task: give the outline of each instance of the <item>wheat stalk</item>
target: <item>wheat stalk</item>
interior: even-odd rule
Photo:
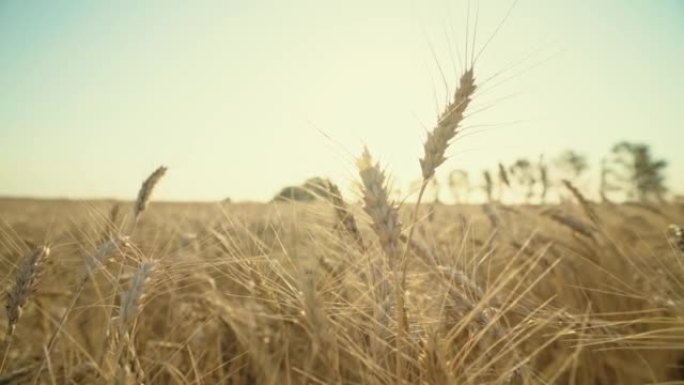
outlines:
[[[140,310],[140,303],[144,297],[144,290],[146,285],[149,281],[152,274],[155,268],[156,264],[151,261],[141,263],[138,269],[131,279],[130,287],[128,291],[124,292],[121,297],[120,323],[122,328],[130,328],[134,319]]]
[[[396,355],[396,370],[398,379],[404,379],[403,371],[404,369],[403,358],[408,323],[405,306],[405,292],[403,283],[400,277],[399,251],[401,234],[401,225],[399,221],[397,208],[389,198],[385,174],[380,168],[379,164],[374,162],[367,147],[356,163],[363,186],[364,211],[370,216],[373,222],[372,227],[379,240],[380,245],[386,257],[394,282],[395,314],[397,322]],[[389,290],[382,280],[379,289],[379,296],[383,309],[379,319],[381,326],[386,319],[391,300]]]
[[[0,373],[4,369],[4,365],[8,354],[15,329],[23,310],[37,286],[43,263],[49,255],[50,249],[46,246],[40,246],[31,251],[25,258],[16,275],[15,282],[7,294],[6,310],[8,319],[7,330],[4,343],[5,345],[5,350],[2,361],[0,364]]]
[[[118,372],[116,377],[117,383],[128,384],[133,379],[136,383],[141,384],[144,377],[144,373],[140,364],[132,336],[135,325],[135,320],[141,309],[146,287],[150,280],[157,264],[152,261],[146,261],[141,263],[138,269],[131,279],[129,289],[121,294],[121,305],[117,319],[118,327],[118,341],[119,345],[118,358]]]
[[[364,152],[357,162],[357,165],[364,189],[363,190],[364,211],[370,216],[373,221],[373,229],[378,237],[380,244],[388,259],[389,265],[393,267],[397,265],[398,251],[400,242],[401,226],[398,215],[397,207],[390,201],[387,189],[385,173],[380,168],[378,163],[374,163],[369,151],[367,147]]]
[[[594,239],[594,234],[597,230],[591,226],[587,223],[569,214],[562,213],[555,210],[546,210],[541,214],[562,225],[567,227],[573,231],[578,233],[589,238]]]
[[[62,314],[56,329],[49,339],[46,349],[46,354],[50,354],[70,313],[74,308],[86,285],[96,270],[117,250],[129,246],[127,236],[120,236],[115,234],[106,242],[99,247],[96,252],[86,258],[86,267],[83,275],[77,286],[71,301]],[[143,183],[139,191],[137,199],[134,206],[134,220],[128,232],[129,235],[132,234],[148,204],[154,187],[165,174],[167,170],[163,165],[154,171]],[[43,360],[33,380],[33,384],[36,384],[46,364],[46,360]]]
[[[357,162],[358,167],[363,186],[364,211],[371,217],[373,229],[385,254],[388,266],[394,271],[396,263],[401,232],[401,226],[399,222],[397,208],[389,201],[384,172],[380,169],[378,164],[374,163],[367,148]],[[374,281],[377,283],[376,294],[377,299],[383,310],[381,315],[385,317],[389,314],[390,302],[390,292],[379,268],[377,263],[372,263]]]
[[[8,317],[8,328],[7,335],[12,336],[23,309],[36,287],[43,263],[50,253],[50,249],[44,245],[33,250],[24,260],[16,276],[15,282],[12,288],[8,293],[6,309]]]
[[[460,125],[464,117],[464,113],[470,102],[476,88],[473,69],[471,68],[462,74],[459,86],[455,92],[453,101],[449,104],[439,118],[436,126],[432,132],[428,133],[427,139],[424,145],[424,156],[420,161],[422,171],[423,179],[427,180],[433,177],[436,169],[440,165],[446,160],[445,156],[445,152],[450,143],[457,133]]]
[[[402,281],[405,281],[406,273],[406,258],[408,251],[417,222],[419,208],[421,201],[429,182],[434,175],[436,168],[446,160],[445,153],[452,140],[458,132],[458,129],[463,120],[465,111],[469,104],[476,89],[473,67],[471,67],[462,74],[459,81],[459,86],[455,91],[453,100],[446,108],[439,117],[437,124],[433,131],[429,132],[424,147],[424,156],[420,161],[421,169],[423,178],[414,209],[411,226],[407,237],[407,245],[401,257],[402,273]]]
[[[168,168],[164,166],[160,166],[144,181],[139,191],[137,199],[134,206],[134,220],[133,227],[138,223],[140,218],[142,214],[146,209],[148,205],[152,192],[154,188],[159,181],[165,174]]]
[[[593,208],[590,203],[576,187],[569,181],[564,179],[562,182],[565,186],[577,200],[582,208],[585,214],[595,225],[600,226],[600,221],[598,216]]]

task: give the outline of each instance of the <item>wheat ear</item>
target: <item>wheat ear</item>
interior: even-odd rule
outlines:
[[[168,168],[164,166],[160,166],[144,181],[139,191],[137,199],[134,206],[134,220],[133,225],[130,231],[132,231],[139,221],[142,214],[146,209],[147,207],[153,190],[156,185],[165,174]]]
[[[87,257],[86,262],[86,268],[82,277],[78,283],[71,301],[60,318],[57,328],[51,336],[47,345],[47,354],[50,354],[65,323],[69,314],[75,306],[86,285],[96,270],[117,250],[129,246],[127,236],[120,236],[115,234],[106,242],[100,246],[94,254]],[[154,171],[143,183],[134,206],[134,220],[127,234],[131,234],[134,231],[141,216],[147,207],[154,187],[165,174],[167,170],[163,165]],[[36,384],[41,373],[45,366],[45,360],[43,360],[32,383]]]
[[[446,160],[445,156],[445,152],[450,143],[457,133],[460,125],[464,117],[464,113],[471,100],[476,88],[473,69],[471,68],[462,74],[459,86],[454,95],[454,99],[440,116],[438,120],[437,125],[432,132],[428,133],[427,139],[424,145],[424,156],[420,161],[422,171],[423,179],[427,180],[433,177],[436,169],[440,165]]]
[[[44,262],[49,255],[50,249],[46,246],[40,246],[31,251],[24,260],[17,273],[14,284],[7,294],[6,310],[8,319],[7,332],[4,343],[5,349],[0,367],[0,373],[4,369],[4,365],[8,354],[15,329],[23,310],[36,288],[42,268]]]
[[[436,168],[446,160],[445,155],[446,150],[457,133],[460,126],[464,118],[465,111],[469,104],[476,89],[474,73],[472,67],[465,71],[460,78],[459,86],[455,92],[453,100],[446,108],[444,112],[439,116],[437,124],[433,131],[429,132],[424,147],[424,156],[420,161],[423,178],[416,203],[414,208],[412,222],[407,238],[407,245],[401,258],[402,272],[402,281],[405,281],[406,269],[406,258],[408,250],[412,240],[413,233],[417,223],[418,213],[420,204],[430,179],[434,176]]]
[[[378,238],[389,265],[394,283],[395,315],[397,323],[396,354],[396,377],[401,381],[404,377],[404,359],[408,321],[405,306],[405,292],[403,282],[400,276],[400,249],[401,225],[399,220],[397,207],[389,198],[385,174],[381,169],[378,163],[374,162],[367,148],[357,162],[359,172],[363,185],[363,192],[364,210],[371,218],[373,222],[372,227]],[[382,296],[386,312],[389,304],[389,293],[381,285]]]
[[[144,377],[144,373],[140,364],[133,340],[133,331],[135,327],[135,319],[141,310],[146,288],[156,267],[155,263],[151,261],[141,263],[139,268],[131,279],[130,286],[128,290],[121,294],[121,305],[118,320],[118,372],[116,378],[119,383],[129,383],[132,376],[136,383],[141,384]]]
[[[598,216],[588,200],[584,196],[571,182],[567,180],[562,181],[565,186],[577,200],[582,208],[585,214],[595,225],[600,226],[600,221]]]
[[[364,152],[357,162],[357,165],[363,185],[363,192],[364,210],[371,218],[373,222],[373,229],[378,237],[381,246],[387,257],[390,266],[396,266],[396,262],[400,240],[401,226],[398,215],[397,207],[390,201],[386,183],[386,177],[384,172],[380,168],[379,163],[374,163],[369,151],[366,147]]]
[[[8,328],[7,335],[11,336],[21,315],[23,308],[36,288],[43,263],[50,253],[50,249],[44,245],[33,250],[24,260],[16,276],[15,282],[12,288],[8,293],[8,298],[6,307],[8,318]]]

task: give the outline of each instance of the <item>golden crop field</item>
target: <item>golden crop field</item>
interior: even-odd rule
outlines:
[[[0,272],[4,310],[0,315],[0,385],[684,385],[684,207],[681,140],[683,9],[677,2],[520,2],[516,0],[451,2],[405,1],[285,2],[275,1],[177,2],[174,7],[152,2],[0,2]],[[307,177],[301,185],[279,185]],[[409,177],[406,192],[397,180]],[[268,200],[273,185],[283,188]]]
[[[8,314],[17,314],[3,331],[5,345],[2,384],[82,384],[111,383],[177,384],[612,384],[680,383],[684,381],[683,244],[667,227],[684,219],[684,205],[609,204],[513,205],[423,205],[419,210],[409,248],[405,231],[413,215],[411,205],[398,210],[404,233],[384,232],[360,206],[330,199],[313,203],[219,204],[149,202],[147,207],[110,201],[64,201],[7,199],[0,201],[0,248]]]

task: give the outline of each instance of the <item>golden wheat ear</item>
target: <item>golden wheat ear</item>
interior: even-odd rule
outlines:
[[[153,189],[165,174],[167,170],[167,167],[161,166],[154,171],[143,183],[140,190],[136,201],[134,207],[134,224],[138,222],[142,214],[146,209],[149,203]]]
[[[15,283],[8,293],[6,308],[8,319],[8,324],[7,339],[13,334],[23,309],[31,297],[37,286],[44,262],[50,253],[50,249],[46,246],[40,246],[31,251],[24,260],[17,273]]]
[[[476,89],[474,73],[472,67],[464,72],[460,79],[460,84],[454,95],[453,101],[448,105],[443,113],[439,116],[437,124],[433,131],[429,132],[424,147],[424,156],[420,161],[423,179],[427,180],[433,177],[436,169],[439,166],[446,160],[445,155],[446,150],[457,133],[464,118],[465,111],[469,104]]]
[[[398,215],[397,207],[390,201],[387,186],[385,173],[381,170],[378,163],[374,163],[372,158],[368,149],[366,148],[361,156],[357,161],[357,165],[363,186],[363,191],[364,211],[371,217],[373,224],[373,229],[378,237],[380,244],[388,259],[390,266],[395,266],[397,261],[400,241],[401,227]]]

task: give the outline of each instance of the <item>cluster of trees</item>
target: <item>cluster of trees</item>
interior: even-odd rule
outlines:
[[[449,173],[445,182],[441,182],[436,178],[432,179],[430,189],[433,200],[438,201],[443,195],[443,187],[446,187],[455,203],[468,203],[476,193],[490,202],[501,201],[506,194],[508,200],[523,201],[527,203],[547,203],[554,194],[557,199],[563,199],[562,181],[565,180],[582,187],[585,193],[599,197],[603,201],[611,199],[646,201],[662,201],[667,191],[664,172],[667,166],[667,161],[654,157],[649,146],[642,143],[621,142],[613,146],[608,155],[601,160],[597,188],[586,187],[585,176],[590,169],[587,157],[573,150],[567,150],[548,162],[543,155],[535,160],[520,158],[509,164],[499,163],[494,170],[482,170],[479,179],[464,170],[454,170]],[[321,198],[325,199],[329,193],[325,179],[318,177],[307,179],[302,185],[287,186],[275,195],[273,201],[313,201]],[[404,199],[400,191],[394,190],[396,200]]]
[[[495,171],[483,170],[480,178],[482,182],[474,184],[468,172],[464,170],[454,170],[448,176],[446,183],[455,202],[460,203],[468,202],[472,192],[483,192],[489,202],[500,200],[506,191],[511,191],[528,203],[534,202],[546,203],[550,192],[559,188],[562,180],[568,180],[573,183],[582,185],[582,179],[589,169],[589,162],[585,156],[572,150],[567,150],[548,163],[542,155],[535,162],[525,158],[521,158],[508,165],[499,163]],[[601,200],[607,200],[613,198],[642,201],[662,201],[667,191],[664,172],[667,166],[667,161],[654,157],[649,146],[642,143],[620,142],[613,147],[608,155],[602,159],[600,166],[599,181],[596,191]],[[435,181],[436,188],[435,199],[439,197],[439,183]]]

